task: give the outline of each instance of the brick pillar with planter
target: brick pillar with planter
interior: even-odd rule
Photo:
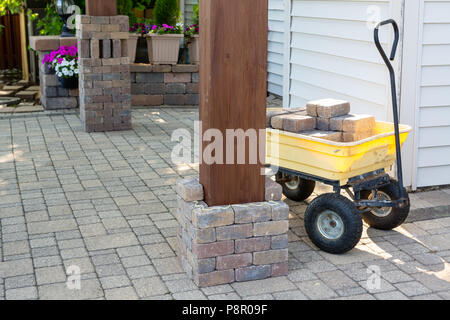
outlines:
[[[199,183],[198,179],[181,180],[177,186],[177,193],[178,209],[175,214],[179,225],[178,232],[178,257],[183,268],[199,287],[211,286],[235,282],[254,280],[286,275],[288,271],[288,249],[289,207],[281,200],[282,194],[281,185],[267,178],[265,193],[265,202],[208,207],[204,200],[203,186]]]
[[[77,36],[79,52],[80,108],[80,118],[86,132],[96,132],[122,130],[131,130],[131,87],[130,64],[128,54],[129,21],[127,16],[97,16],[77,15],[76,20]]]
[[[203,287],[286,275],[288,271],[288,248],[289,208],[282,200],[282,186],[262,175],[265,171],[264,158],[266,148],[265,143],[267,76],[267,0],[241,1],[237,0],[200,1],[200,40],[202,44],[200,49],[199,88],[200,97],[199,117],[202,125],[199,134],[199,179],[183,180],[177,184],[178,202],[176,217],[179,225],[178,236],[178,255],[184,269],[199,287]],[[236,139],[229,139],[229,130],[255,133],[256,140],[236,146]],[[220,136],[223,140],[214,146],[214,160],[207,132],[214,128],[215,144]],[[235,163],[240,151],[248,159],[246,163]],[[250,161],[251,156],[261,155],[259,161]],[[229,22],[224,17],[232,17],[233,28],[229,27]],[[250,145],[258,147],[251,150]]]
[[[77,43],[77,39],[73,37],[45,36],[32,36],[30,39],[30,47],[37,52],[38,56],[39,68],[40,94],[40,99],[43,106],[46,110],[78,108],[78,103],[79,89],[67,89],[60,86],[58,79],[53,70],[48,68],[48,64],[43,64],[42,62],[45,56],[54,50],[56,50],[61,46],[72,46]]]

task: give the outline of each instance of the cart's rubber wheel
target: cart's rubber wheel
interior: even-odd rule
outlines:
[[[324,251],[335,254],[339,254],[344,253],[354,248],[361,238],[363,227],[361,215],[352,201],[341,195],[333,193],[327,193],[319,196],[310,203],[306,210],[304,218],[305,226],[308,236],[315,245]]]
[[[282,185],[283,193],[288,199],[299,202],[306,200],[313,192],[315,188],[315,181],[311,180],[304,179],[297,176],[284,175],[284,177],[290,177],[290,181],[286,182],[279,182]],[[283,177],[282,173],[278,173],[276,177],[278,181]]]
[[[393,208],[389,207],[377,208],[371,208],[371,210],[367,212],[363,212],[362,215],[363,220],[371,227],[382,230],[391,230],[401,225],[405,221],[408,216],[410,209],[409,200],[408,202],[408,206],[403,208]],[[398,186],[398,182],[392,178],[390,184],[382,187],[377,190],[378,196],[378,200],[397,200],[400,198]],[[364,199],[372,200],[373,196],[373,192],[369,190],[361,191],[361,198]],[[406,190],[404,190],[404,191],[407,196]]]

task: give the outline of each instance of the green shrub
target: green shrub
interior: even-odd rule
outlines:
[[[195,25],[199,25],[199,5],[197,4],[193,6],[193,24]]]
[[[46,14],[43,18],[38,21],[37,25],[40,35],[60,35],[63,27],[63,22],[57,13],[53,3],[48,3],[46,7]]]
[[[178,0],[157,0],[155,4],[154,11],[153,13],[155,22],[158,25],[167,24],[171,26],[175,26],[178,20],[179,14]]]

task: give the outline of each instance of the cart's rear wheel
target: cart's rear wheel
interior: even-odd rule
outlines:
[[[291,200],[300,202],[306,200],[313,192],[315,188],[315,181],[311,180],[304,179],[297,176],[279,173],[277,176],[277,180],[281,184],[283,189],[283,193],[287,198]],[[282,179],[285,181],[280,181]]]
[[[391,230],[401,225],[405,221],[408,216],[410,209],[409,200],[408,205],[403,208],[394,208],[390,207],[376,208],[370,208],[370,211],[363,212],[362,215],[363,220],[370,226],[377,229],[386,230]],[[398,200],[400,197],[398,183],[396,180],[391,179],[391,183],[377,190],[377,200]],[[374,200],[374,194],[371,190],[361,191],[361,198],[363,199]],[[404,194],[407,194],[405,189]]]
[[[304,218],[305,226],[307,233],[312,242],[318,247],[323,250],[330,253],[337,254],[344,253],[354,248],[361,238],[363,228],[361,216],[354,203],[345,197],[335,193],[321,194],[311,202],[307,208]]]

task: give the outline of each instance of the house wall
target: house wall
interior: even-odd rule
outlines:
[[[269,19],[268,52],[268,92],[281,96],[283,95],[283,76],[284,44],[284,39],[285,37],[284,32],[285,0],[269,0]]]
[[[284,40],[283,42],[284,34],[284,6],[285,0],[269,0],[269,13],[268,58],[268,92],[281,96],[283,93],[282,84],[283,86],[283,62]],[[192,24],[193,6],[198,3],[198,0],[184,0],[184,20],[186,25]]]
[[[198,4],[198,0],[184,0],[184,17],[185,25],[191,25],[193,20],[192,21],[193,15],[193,6],[196,4]]]
[[[367,113],[374,114],[378,120],[390,120],[391,106],[389,91],[389,83],[387,70],[373,42],[373,23],[369,23],[370,20],[383,20],[393,16],[394,7],[390,0],[378,1],[316,1],[294,0],[291,3],[291,47],[289,60],[290,64],[290,77],[284,84],[289,86],[289,90],[284,91],[289,95],[289,106],[294,107],[303,106],[308,101],[320,98],[329,97],[344,99],[351,102],[351,113]],[[387,51],[392,41],[391,29],[385,27],[380,32],[380,37]]]
[[[410,29],[405,29],[405,42],[413,49],[403,54],[409,56],[411,60],[416,62],[417,70],[415,74],[405,74],[402,81],[405,108],[409,107],[414,119],[415,138],[413,148],[414,155],[413,176],[412,182],[413,188],[417,187],[450,184],[450,0],[440,1],[420,0],[418,4],[407,4],[406,9],[411,16]],[[408,99],[409,94],[414,94],[414,100]],[[405,64],[404,68],[413,68],[413,63],[409,66]],[[414,38],[415,33],[418,37]]]

